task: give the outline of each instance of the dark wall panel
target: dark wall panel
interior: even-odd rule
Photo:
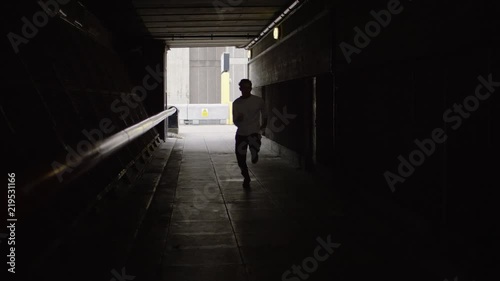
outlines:
[[[378,216],[381,221],[397,218],[410,221],[431,241],[436,241],[446,257],[467,272],[487,276],[493,252],[487,245],[495,244],[498,228],[493,214],[498,213],[498,206],[492,198],[498,198],[496,187],[499,181],[494,172],[498,165],[489,165],[489,161],[496,162],[498,133],[498,101],[496,92],[466,118],[458,129],[451,128],[454,123],[442,119],[444,112],[474,95],[480,74],[485,78],[492,74],[492,81],[500,81],[499,50],[500,42],[498,17],[499,3],[486,1],[460,3],[425,1],[400,1],[404,9],[398,14],[393,14],[390,23],[348,59],[344,55],[340,47],[341,42],[354,46],[355,26],[363,29],[373,18],[370,12],[385,9],[390,1],[372,1],[363,5],[350,1],[337,1],[331,4],[331,14],[314,21],[320,14],[328,12],[326,1],[311,1],[281,24],[284,37],[276,41],[269,35],[252,48],[252,59],[250,63],[250,78],[258,88],[256,93],[263,93],[268,109],[288,107],[298,111],[297,119],[282,131],[269,138],[295,151],[307,154],[310,136],[299,142],[297,135],[310,133],[309,94],[309,82],[316,78],[316,93],[318,162],[334,161],[335,186],[354,200],[366,199],[366,203],[379,202],[388,210],[392,210],[391,218]],[[433,129],[444,129],[448,137],[445,143],[435,145],[434,151],[401,182],[396,183],[392,192],[384,174],[388,171],[398,175],[399,156],[408,159],[410,154],[418,148],[414,141],[431,138]],[[296,35],[287,38],[294,30]]]
[[[117,101],[122,102],[122,95],[130,98],[133,85],[141,85],[144,74],[133,75],[136,65],[131,64],[104,39],[88,32],[104,30],[79,3],[65,9],[66,19],[57,16],[53,18],[25,43],[21,44],[17,53],[5,35],[1,40],[2,84],[6,93],[0,99],[6,144],[3,148],[5,158],[10,160],[8,170],[16,173],[17,185],[17,202],[21,207],[17,215],[23,220],[22,229],[18,232],[25,248],[31,252],[21,255],[19,263],[28,265],[37,254],[43,254],[44,248],[57,238],[104,188],[158,136],[158,132],[153,129],[88,171],[81,171],[81,177],[74,177],[84,165],[74,164],[67,161],[74,150],[79,154],[87,149],[81,145],[92,141],[83,131],[91,131],[94,139],[101,140],[143,120],[163,106],[162,102],[157,106],[146,100],[128,107],[128,114],[114,110],[112,104]],[[6,34],[13,32],[21,34],[22,17],[32,15],[41,9],[35,2],[21,1],[8,6],[9,13],[2,17],[2,31]],[[57,171],[54,167],[54,162],[74,168],[61,175],[62,182],[57,178]],[[108,120],[111,129],[102,131],[101,120]],[[84,26],[79,28],[73,21],[78,18]],[[155,48],[160,59],[163,55],[162,48]],[[152,60],[142,59],[143,66],[149,64]]]
[[[378,1],[362,7],[348,1],[341,1],[335,5],[336,14],[334,50],[335,54],[336,96],[336,127],[337,167],[346,173],[345,181],[351,189],[385,198],[399,210],[398,215],[405,216],[413,215],[429,224],[428,233],[438,241],[450,259],[462,265],[464,270],[476,274],[487,274],[484,268],[492,253],[479,240],[492,242],[498,230],[489,218],[499,210],[491,200],[493,187],[499,184],[487,163],[496,149],[492,142],[495,138],[495,109],[499,102],[493,97],[481,102],[479,106],[456,130],[451,127],[454,123],[443,121],[443,114],[455,104],[462,104],[465,98],[474,95],[479,76],[487,77],[490,73],[495,81],[500,80],[498,68],[498,29],[499,25],[494,13],[498,11],[498,5],[490,1],[484,1],[452,4],[447,2],[400,2],[405,8],[399,15],[392,15],[391,23],[370,41],[369,45],[360,49],[360,54],[352,54],[350,64],[339,46],[343,42],[354,45],[354,27],[364,28],[371,19],[370,10],[381,11],[388,2]],[[393,193],[384,177],[385,170],[398,174],[399,155],[407,159],[417,147],[414,141],[428,139],[435,128],[444,128],[448,137],[445,143],[436,145],[435,151],[402,182],[398,182]],[[477,241],[465,247],[463,241]]]

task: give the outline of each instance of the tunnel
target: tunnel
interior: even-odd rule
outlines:
[[[23,0],[2,2],[2,92],[0,100],[4,181],[0,241],[3,280],[152,281],[383,280],[499,280],[500,249],[498,173],[500,65],[500,3],[492,0],[464,1],[394,0],[372,1],[322,0]],[[231,110],[243,93],[239,79],[228,77],[228,67],[236,61],[241,62],[241,78],[251,80],[251,97],[261,101],[258,162],[253,153],[246,154],[249,182],[240,169],[237,142],[241,128]],[[195,90],[201,94],[215,93],[214,102],[197,101],[182,108],[168,94],[178,83],[181,67],[170,67],[174,51],[195,50],[214,50],[212,62],[196,61],[207,82]],[[226,115],[218,124],[181,117],[189,106],[197,107],[202,120],[217,110],[203,103],[220,103]],[[237,49],[241,57],[235,58],[228,48]]]

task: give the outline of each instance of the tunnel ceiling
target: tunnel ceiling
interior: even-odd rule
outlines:
[[[137,13],[150,36],[156,39],[166,40],[168,46],[172,48],[181,47],[198,47],[231,46],[243,47],[259,34],[294,1],[288,0],[133,0],[133,4]]]

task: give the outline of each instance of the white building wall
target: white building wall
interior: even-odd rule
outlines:
[[[230,53],[230,100],[233,101],[237,98],[241,96],[241,93],[239,89],[239,82],[241,79],[248,78],[248,74],[247,69],[248,60],[245,49],[238,48],[232,47],[228,47],[226,51]]]
[[[191,62],[196,62],[200,64],[202,59],[207,61],[218,59],[216,65],[213,65],[214,69],[211,73],[217,75],[216,79],[212,76],[210,80],[220,80],[220,55],[223,51],[230,53],[230,100],[233,101],[241,95],[238,84],[241,79],[248,77],[247,65],[248,61],[246,50],[233,47],[220,47],[216,48],[194,48],[190,50],[189,48],[173,48],[167,52],[167,79],[166,88],[168,105],[196,103],[207,104],[213,103],[214,97],[207,100],[207,96],[200,100],[199,88],[205,92],[209,91],[220,99],[220,81],[210,81],[206,73],[200,73],[200,69],[199,65],[194,66]],[[197,87],[200,82],[203,87]]]
[[[190,93],[189,85],[189,81],[190,59],[190,55],[189,48],[173,48],[167,52],[167,82],[166,84],[167,100],[168,105],[175,104],[185,104],[189,103],[189,91]]]

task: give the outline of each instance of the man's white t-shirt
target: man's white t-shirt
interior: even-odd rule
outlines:
[[[233,103],[232,109],[233,113],[233,120],[234,124],[238,127],[237,132],[238,135],[247,136],[255,133],[259,133],[260,127],[260,118],[262,113],[262,118],[267,118],[264,105],[265,104],[262,98],[251,94],[248,98],[238,97]],[[237,116],[241,114],[243,116],[243,120],[240,122],[236,121]]]

